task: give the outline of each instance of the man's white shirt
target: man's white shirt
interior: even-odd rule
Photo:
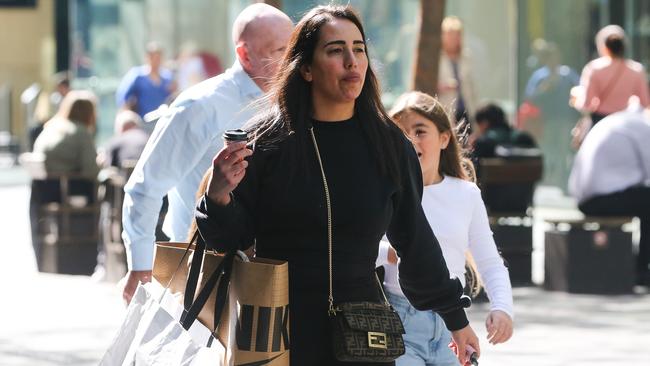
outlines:
[[[262,91],[236,61],[233,66],[220,75],[194,86],[182,93],[172,104],[167,112],[158,122],[125,188],[125,196],[123,208],[123,238],[127,251],[127,261],[130,270],[151,270],[153,262],[153,247],[155,240],[155,231],[163,196],[168,194],[169,208],[162,228],[172,241],[182,241],[186,239],[194,213],[196,193],[202,177],[210,166],[215,155],[223,146],[222,134],[225,130],[239,128],[255,114],[255,108],[253,102],[262,95]]]

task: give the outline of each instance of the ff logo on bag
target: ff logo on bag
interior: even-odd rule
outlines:
[[[238,349],[243,351],[264,352],[279,352],[289,349],[289,334],[288,329],[289,309],[288,305],[280,307],[265,307],[250,305],[241,305],[236,330],[236,340]]]

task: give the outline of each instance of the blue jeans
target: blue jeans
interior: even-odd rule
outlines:
[[[406,353],[396,360],[396,366],[458,366],[459,362],[452,350],[448,346],[451,341],[451,333],[446,327],[441,317],[432,311],[418,311],[410,304],[406,298],[395,294],[387,293],[388,300],[398,313],[404,325],[406,333],[404,337]]]

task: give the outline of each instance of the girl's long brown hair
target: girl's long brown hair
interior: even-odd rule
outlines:
[[[407,112],[414,112],[431,121],[436,127],[439,133],[449,133],[450,139],[446,148],[441,151],[439,168],[438,169],[440,174],[466,180],[472,180],[473,172],[473,165],[463,154],[463,150],[458,140],[457,134],[445,109],[439,101],[428,94],[417,91],[411,91],[400,96],[389,113],[390,117],[399,125],[400,118]]]
[[[450,118],[441,103],[435,98],[425,93],[417,91],[412,91],[401,95],[395,103],[389,114],[397,124],[401,127],[400,122],[401,118],[408,112],[416,113],[430,121],[434,124],[439,133],[448,133],[450,137],[449,142],[446,148],[441,150],[438,172],[442,175],[475,182],[475,173],[473,165],[469,159],[465,157],[457,135],[457,129],[453,127]],[[466,254],[466,275],[467,285],[472,296],[477,296],[482,287],[482,282],[472,255],[467,250]]]
[[[206,172],[203,177],[199,184],[198,190],[195,195],[197,201],[206,193],[211,175],[213,170],[211,166]],[[196,225],[196,220],[192,219],[190,228],[188,232],[187,241],[191,241],[194,236],[198,230],[197,223]]]

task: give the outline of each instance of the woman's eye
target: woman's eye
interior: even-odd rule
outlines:
[[[333,48],[335,49],[331,49],[326,53],[331,54],[335,54],[340,53],[342,52],[342,48]]]
[[[363,48],[355,48],[355,50],[354,51],[358,53],[365,53],[365,49]]]
[[[415,136],[419,136],[418,137],[423,135],[426,134],[426,131],[422,130],[416,130],[415,132]]]

